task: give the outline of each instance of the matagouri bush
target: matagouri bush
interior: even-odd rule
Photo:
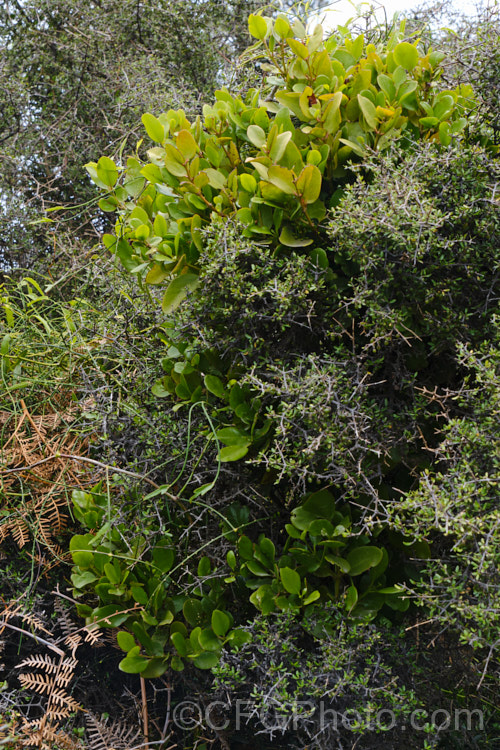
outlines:
[[[103,248],[74,270],[65,297],[43,271],[33,280],[21,305],[8,283],[2,301],[10,334],[2,341],[3,380],[10,392],[30,376],[24,363],[38,346],[33,313],[28,347],[17,336],[24,309],[38,309],[43,340],[56,340],[65,325],[72,347],[68,363],[51,343],[53,373],[72,372],[68,388],[88,437],[79,455],[92,469],[72,492],[70,532],[57,531],[66,594],[85,623],[85,639],[110,637],[122,652],[111,659],[124,685],[141,685],[141,729],[145,740],[189,748],[245,748],[257,739],[264,747],[376,750],[380,748],[493,748],[500,732],[494,706],[499,683],[499,321],[500,174],[494,105],[481,89],[481,76],[448,75],[446,37],[441,52],[407,31],[404,22],[359,33],[352,25],[329,33],[284,11],[251,9],[248,25],[254,43],[240,58],[244,71],[196,112],[179,109],[143,114],[144,138],[86,165],[99,190]],[[92,747],[132,746],[130,723],[105,727],[97,716],[86,731]],[[476,38],[498,39],[498,18],[490,11]],[[52,322],[46,306],[57,293],[60,315]],[[64,648],[88,648],[82,637]],[[64,447],[56,456],[77,461]],[[48,720],[56,742],[55,715]],[[23,491],[10,480],[9,492]]]

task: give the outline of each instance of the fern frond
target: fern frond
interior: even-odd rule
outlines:
[[[109,719],[99,719],[93,714],[89,712],[86,717],[87,730],[87,734],[89,742],[89,750],[126,750],[133,746],[142,736],[140,730],[129,726],[124,722],[119,720],[109,723]]]
[[[63,688],[58,689],[53,689],[50,694],[50,701],[62,706],[66,706],[72,710],[77,711],[81,710],[80,704],[75,701]]]
[[[50,694],[54,687],[55,683],[54,678],[46,675],[34,674],[26,674],[22,673],[18,678],[23,687],[33,690],[37,692]]]
[[[59,730],[54,732],[51,739],[57,745],[55,746],[63,748],[66,750],[81,750],[81,745],[73,740],[71,736],[64,732]],[[51,750],[53,750],[53,745]]]
[[[35,615],[29,612],[23,610],[19,610],[13,613],[15,616],[20,618],[24,623],[28,624],[37,630],[41,631],[50,636],[52,633],[44,627],[44,625],[41,619]]]
[[[77,633],[73,633],[66,636],[64,640],[64,644],[70,648],[73,655],[82,642],[81,636]]]
[[[85,636],[85,641],[91,643],[92,646],[98,643],[102,637],[103,631],[98,628],[97,626],[93,625],[89,625],[84,628]]]
[[[17,518],[10,526],[10,530],[13,537],[15,541],[19,548],[23,548],[29,541],[30,537],[29,533],[29,529],[26,523],[23,519]]]
[[[55,601],[55,608],[58,615],[58,624],[64,636],[70,636],[75,629],[75,625],[70,615],[70,611],[58,597]]]
[[[78,662],[78,660],[67,657],[61,660],[57,660],[49,655],[44,655],[36,654],[27,657],[17,665],[19,669],[26,666],[44,670],[48,674],[55,674],[61,667],[66,668],[74,669]]]
[[[67,750],[81,750],[81,746],[77,743],[65,732],[47,723],[42,723],[45,717],[40,719],[29,721],[23,720],[23,724],[22,733],[28,736],[24,738],[20,738],[22,746],[29,747],[45,748],[48,750],[54,750],[55,747]]]
[[[71,713],[71,709],[65,706],[63,707],[51,706],[47,709],[46,714],[49,720],[54,721],[54,720],[59,721],[65,719],[69,717]]]

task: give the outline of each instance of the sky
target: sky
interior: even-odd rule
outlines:
[[[391,20],[394,14],[398,11],[405,11],[424,4],[423,0],[353,0],[353,3],[348,0],[338,0],[322,10],[320,14],[320,20],[325,16],[325,26],[334,26],[345,23],[350,18],[359,14],[356,11],[356,6],[360,7],[361,11],[367,10],[371,6],[377,7],[377,13],[380,17],[380,21],[384,19],[382,7],[385,6],[387,20]],[[462,12],[465,14],[474,14],[476,3],[474,0],[455,0],[453,7],[454,11]]]

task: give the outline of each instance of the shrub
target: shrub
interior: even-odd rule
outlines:
[[[225,644],[252,650],[244,625],[254,606],[264,617],[277,618],[283,613],[305,623],[326,608],[334,613],[333,632],[339,634],[338,612],[363,626],[383,615],[396,623],[409,606],[408,592],[417,592],[423,602],[433,563],[425,562],[444,541],[440,527],[424,533],[401,520],[419,497],[427,514],[426,478],[440,471],[442,428],[460,418],[461,407],[454,398],[469,371],[458,351],[479,346],[493,329],[498,270],[498,214],[494,200],[499,170],[487,151],[462,136],[473,101],[469,87],[440,90],[440,55],[405,41],[402,27],[377,47],[340,32],[324,42],[318,28],[309,37],[299,23],[253,16],[249,26],[258,40],[246,57],[255,64],[266,55],[263,89],[238,98],[224,90],[194,124],[180,110],[142,118],[148,134],[156,143],[144,164],[136,153],[122,169],[106,156],[87,168],[105,194],[100,207],[117,213],[116,233],[104,235],[104,243],[125,268],[154,289],[167,283],[161,308],[168,319],[160,336],[165,345],[158,357],[164,373],[151,390],[188,427],[183,481],[162,484],[146,499],[171,498],[170,514],[159,511],[168,535],[120,526],[110,548],[100,549],[107,530],[104,513],[87,521],[88,533],[73,544],[77,595],[89,590],[98,595],[85,611],[88,617],[118,617],[123,628],[124,668],[152,676],[193,664],[212,669],[227,655]],[[175,566],[170,551],[184,539],[188,544]],[[480,646],[490,648],[495,607]],[[142,551],[133,560],[125,550],[137,541]],[[447,605],[458,612],[456,584]],[[179,581],[170,573],[181,567],[186,577]],[[117,566],[95,556],[118,556]],[[138,612],[122,615],[135,601]],[[162,610],[153,612],[158,591]],[[85,513],[95,511],[88,495]]]

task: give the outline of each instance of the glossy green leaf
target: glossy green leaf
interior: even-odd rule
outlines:
[[[351,551],[346,557],[350,567],[349,575],[356,576],[377,565],[382,560],[383,554],[382,549],[372,546],[366,546],[362,547],[358,547]]]
[[[110,212],[115,211],[118,205],[116,199],[112,198],[104,198],[99,200],[98,204],[100,209],[105,212]]]
[[[198,636],[199,642],[202,648],[208,651],[220,651],[222,644],[212,628],[206,628],[201,630]]]
[[[211,574],[211,562],[209,556],[202,556],[199,561],[197,571],[197,575],[200,577],[205,577]]]
[[[215,169],[211,168],[207,168],[203,171],[207,176],[209,181],[209,185],[213,188],[217,190],[222,190],[226,186],[227,182],[227,177],[221,172]]]
[[[131,655],[131,651],[125,658],[121,660],[118,666],[121,671],[131,674],[137,674],[145,671],[149,663],[149,659],[138,654],[136,655]],[[139,647],[137,647],[137,652],[139,652]]]
[[[153,548],[153,552],[152,555],[154,563],[161,572],[164,573],[168,572],[171,568],[173,564],[175,557],[174,550],[157,546]]]
[[[176,137],[176,147],[186,159],[190,160],[198,153],[199,147],[196,141],[192,135],[188,130],[183,129],[179,131]]]
[[[93,573],[89,571],[85,571],[81,573],[73,573],[71,576],[71,582],[75,588],[81,589],[97,580],[97,576]]]
[[[393,102],[395,98],[396,94],[396,88],[393,81],[390,77],[383,73],[378,75],[377,81],[379,86],[386,96],[389,103]]]
[[[325,555],[325,559],[331,564],[339,568],[344,573],[350,573],[351,567],[349,563],[346,559],[339,556],[330,554],[329,553]]]
[[[349,612],[354,608],[358,601],[358,592],[355,586],[351,585],[347,590],[344,605],[346,610]]]
[[[285,131],[275,137],[269,152],[269,156],[273,162],[279,162],[282,158],[285,153],[288,144],[292,137],[292,133],[289,131]]]
[[[439,128],[439,140],[443,146],[449,146],[452,140],[450,133],[450,126],[448,122],[441,122]]]
[[[220,398],[225,398],[226,392],[223,382],[218,377],[213,375],[207,374],[204,378],[204,382],[205,386],[209,392]]]
[[[301,579],[299,574],[294,570],[288,567],[280,568],[280,578],[285,589],[288,593],[293,594],[299,594],[301,589]]]
[[[183,635],[179,632],[172,633],[170,638],[177,652],[180,656],[185,657],[188,655],[188,645]]]
[[[303,601],[303,605],[306,606],[310,604],[319,599],[321,595],[319,591],[317,590],[313,590]]]
[[[232,550],[228,550],[226,557],[227,563],[231,570],[234,571],[236,570],[237,564],[236,556]]]
[[[163,298],[162,309],[164,313],[170,313],[177,309],[189,291],[193,291],[199,284],[199,276],[191,273],[186,273],[176,277],[170,283]]]
[[[146,669],[141,672],[141,677],[149,679],[157,678],[161,676],[167,671],[168,667],[168,658],[164,657],[158,656],[150,659]]]
[[[265,133],[263,129],[258,125],[252,124],[247,129],[247,136],[250,142],[258,148],[261,149],[265,147],[267,142],[267,138]]]
[[[220,658],[219,654],[213,652],[205,651],[197,656],[193,661],[195,666],[200,669],[211,669],[217,666],[219,662]]]
[[[308,238],[301,238],[294,236],[291,230],[288,226],[285,226],[282,231],[279,238],[280,243],[288,247],[304,247],[312,244],[314,239]]]
[[[235,427],[228,427],[218,430],[216,434],[218,439],[226,445],[248,445],[250,441],[250,436],[245,432]]]
[[[179,656],[175,655],[171,658],[171,660],[170,665],[173,670],[178,672],[183,671],[184,667],[184,664],[182,660]]]
[[[246,536],[242,535],[238,542],[238,550],[239,554],[243,560],[250,560],[253,555],[253,545],[250,539]]]
[[[134,601],[140,604],[144,605],[148,603],[149,597],[146,591],[142,587],[138,586],[131,585],[131,591]]]
[[[88,567],[92,564],[94,557],[93,551],[89,544],[89,539],[88,535],[75,535],[71,538],[69,546],[74,564],[80,567],[84,568]]]
[[[239,460],[245,456],[248,452],[248,444],[244,444],[242,445],[229,445],[222,448],[219,453],[219,460],[222,462],[230,462]]]
[[[276,610],[273,592],[271,586],[264,584],[257,589],[250,597],[250,601],[255,607],[261,611],[264,616],[266,616]]]
[[[294,174],[287,168],[279,166],[271,166],[268,171],[268,176],[266,180],[277,187],[286,194],[295,195],[297,192],[294,182]]]
[[[158,381],[152,386],[151,391],[157,398],[166,398],[171,396],[171,392],[165,388],[162,380]]]
[[[253,639],[250,633],[240,628],[238,628],[233,630],[229,633],[228,640],[232,648],[236,650],[246,643],[250,642]]]
[[[216,609],[212,613],[211,622],[212,628],[214,632],[217,636],[224,637],[229,629],[231,621],[228,615],[224,612],[220,610]]]
[[[284,40],[292,34],[290,25],[288,21],[283,15],[277,17],[274,26],[274,31],[277,36],[282,40]]]
[[[145,279],[146,283],[153,285],[161,284],[169,275],[169,273],[165,271],[161,265],[156,262],[150,269]]]
[[[184,617],[189,624],[193,626],[197,626],[202,624],[205,618],[205,614],[202,606],[199,600],[192,598],[188,598],[184,604],[182,609]]]
[[[125,631],[119,631],[117,635],[117,640],[118,644],[123,651],[128,652],[132,650],[130,649],[136,648],[136,643],[135,639],[133,635]]]
[[[254,193],[257,188],[257,182],[253,176],[246,173],[244,173],[239,176],[240,184],[244,190],[250,193]]]

